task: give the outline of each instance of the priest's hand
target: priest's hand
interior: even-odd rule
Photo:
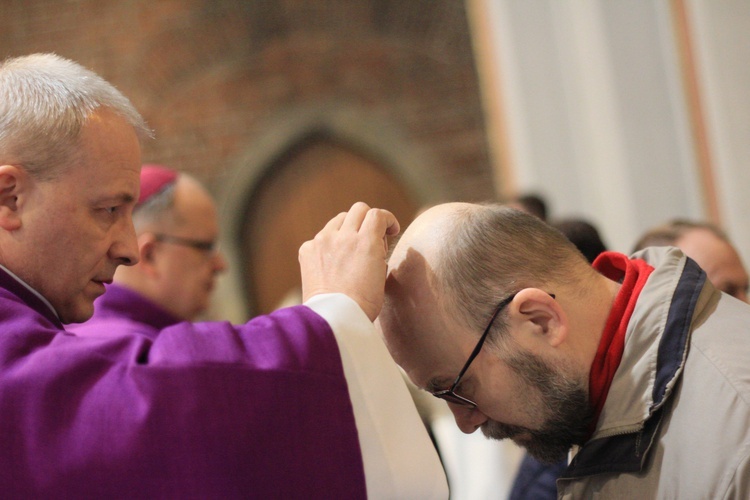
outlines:
[[[365,203],[359,202],[354,204],[348,212],[343,212],[330,220],[314,239],[304,243],[298,251],[302,277],[302,293],[304,302],[315,295],[326,293],[343,293],[357,302],[370,319],[374,321],[383,306],[386,269],[387,242],[386,237],[398,234],[400,226],[394,215],[387,210],[371,208]]]

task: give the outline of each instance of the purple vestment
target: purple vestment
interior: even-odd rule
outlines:
[[[94,314],[92,318],[84,323],[66,326],[68,330],[80,335],[92,335],[96,336],[109,335],[139,334],[153,340],[162,329],[180,322],[181,320],[139,293],[121,285],[113,284],[107,286],[107,292],[94,302]]]
[[[52,311],[20,283],[0,269],[0,494],[5,498],[357,498],[366,497],[364,472],[356,426],[337,343],[326,321],[305,306],[289,308],[238,326],[222,323],[179,323],[164,329],[154,340],[138,335],[77,336],[64,330]]]

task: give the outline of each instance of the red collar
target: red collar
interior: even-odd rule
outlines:
[[[655,269],[641,259],[630,259],[625,255],[614,252],[604,252],[593,262],[593,267],[607,278],[617,281],[621,281],[621,287],[614,301],[603,331],[598,349],[590,371],[590,401],[595,413],[592,423],[592,433],[597,423],[615,373],[620,363],[624,349],[626,329],[636,304],[638,297],[650,274]]]

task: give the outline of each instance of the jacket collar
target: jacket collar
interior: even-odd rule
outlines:
[[[677,261],[684,264],[672,293],[665,294],[658,288],[652,292],[668,299],[666,320],[662,329],[660,322],[656,331],[646,332],[646,340],[636,337],[642,334],[643,325],[629,330],[626,344],[636,345],[636,351],[626,363],[624,358],[620,374],[623,379],[635,376],[645,382],[641,385],[647,390],[623,417],[612,409],[619,404],[616,379],[609,394],[616,403],[605,406],[601,423],[593,438],[580,449],[562,478],[574,478],[604,472],[631,472],[641,470],[659,429],[664,408],[668,406],[687,356],[692,322],[699,296],[706,282],[705,274],[695,262],[684,256]],[[642,366],[638,366],[639,362],[649,356],[656,359],[655,373]],[[681,256],[669,254],[671,261]],[[663,312],[663,308],[657,308],[658,315]],[[647,303],[645,309],[654,308]],[[670,266],[675,271],[676,265]],[[648,282],[644,291],[649,288]],[[642,353],[638,347],[644,348]],[[656,271],[654,277],[658,279]]]

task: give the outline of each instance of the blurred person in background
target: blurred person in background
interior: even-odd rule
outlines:
[[[542,195],[530,192],[521,194],[511,199],[504,204],[506,205],[533,215],[544,221],[548,221],[549,214],[548,203]]]
[[[748,302],[749,279],[747,270],[743,263],[739,254],[724,231],[717,226],[708,222],[694,221],[683,219],[676,219],[646,231],[636,243],[634,252],[650,246],[673,246],[679,248],[699,265],[706,273],[708,278],[718,289],[743,301]]]
[[[551,225],[563,233],[579,250],[590,263],[593,263],[597,256],[603,252],[607,251],[607,246],[604,242],[598,229],[590,222],[582,218],[566,218],[552,221]]]

